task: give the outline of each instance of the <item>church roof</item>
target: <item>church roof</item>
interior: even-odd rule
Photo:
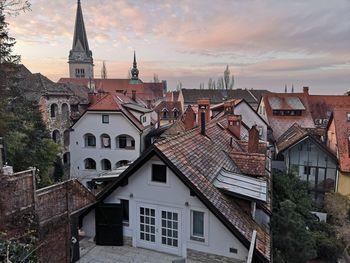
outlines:
[[[78,0],[77,7],[76,17],[74,34],[72,50],[76,50],[74,49],[80,44],[83,49],[87,54],[90,52],[88,42],[87,36],[84,23],[82,11],[81,4],[80,0]]]

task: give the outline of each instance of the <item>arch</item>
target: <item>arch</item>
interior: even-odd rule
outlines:
[[[111,170],[111,162],[107,159],[102,159],[101,162],[101,169],[104,170]]]
[[[69,130],[65,130],[63,134],[63,138],[64,146],[68,147],[70,143],[70,134]]]
[[[63,164],[66,165],[70,164],[70,152],[67,152],[63,154]]]
[[[126,149],[131,150],[135,149],[135,141],[133,137],[129,135],[123,134],[116,137],[116,148],[119,149]]]
[[[96,139],[94,135],[90,133],[88,133],[84,135],[84,143],[85,147],[96,147]]]
[[[88,170],[96,170],[96,163],[94,159],[90,158],[86,158],[84,161],[84,168]]]
[[[62,105],[61,111],[62,109],[62,115],[63,119],[67,120],[69,117],[69,108],[68,104],[64,103]]]
[[[169,114],[167,109],[165,108],[163,108],[162,113],[162,117],[163,119],[167,119]]]
[[[177,119],[179,115],[179,110],[175,108],[173,110],[173,115],[175,119]]]
[[[60,134],[59,130],[54,130],[52,134],[52,138],[55,143],[60,143]]]
[[[115,164],[115,168],[119,168],[119,167],[128,165],[130,162],[131,161],[125,160],[121,160],[119,161]]]
[[[51,104],[50,109],[50,115],[53,119],[54,118],[58,115],[58,105],[56,103],[52,103],[54,104]]]
[[[107,134],[103,134],[100,136],[101,144],[101,148],[109,148],[110,150],[111,146],[111,140],[109,135]]]

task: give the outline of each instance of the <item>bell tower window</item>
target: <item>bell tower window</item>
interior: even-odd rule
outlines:
[[[74,70],[76,71],[75,72],[76,78],[84,78],[85,76],[85,69],[78,68]]]

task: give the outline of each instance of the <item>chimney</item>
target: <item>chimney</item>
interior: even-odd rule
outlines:
[[[88,94],[88,98],[90,105],[92,105],[96,103],[98,99],[97,94],[94,92],[89,92]]]
[[[201,125],[202,122],[201,121],[202,116],[201,112],[203,112],[205,113],[204,118],[205,116],[205,122],[208,123],[209,123],[210,119],[210,100],[208,99],[200,99],[197,101],[198,107],[198,125]]]
[[[136,101],[136,90],[132,90],[132,100]]]
[[[183,115],[182,122],[184,123],[185,129],[186,131],[194,128],[196,124],[196,115],[194,111],[190,105],[189,104],[186,110]]]
[[[253,125],[251,129],[249,131],[248,148],[248,152],[251,153],[258,153],[259,139],[259,132],[256,125]]]
[[[229,100],[231,101],[225,101],[224,104],[224,113],[225,115],[230,114],[234,114],[234,100]]]
[[[207,114],[203,111],[200,112],[201,119],[200,117],[201,123],[200,122],[201,127],[201,134],[204,135],[205,135],[205,125],[206,121],[205,114]]]
[[[305,93],[305,94],[309,95],[309,87],[305,86],[303,88],[303,93]]]
[[[237,138],[240,139],[241,125],[241,116],[239,115],[227,115],[228,126],[228,130]]]

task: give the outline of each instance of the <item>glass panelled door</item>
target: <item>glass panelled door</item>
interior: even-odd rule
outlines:
[[[158,206],[144,204],[138,207],[139,230],[137,234],[137,246],[153,249],[164,252],[180,255],[180,245],[181,247],[180,236],[181,226],[180,210]]]
[[[156,211],[155,209],[144,207],[140,207],[140,240],[151,242],[155,243],[156,239],[156,222],[155,224],[156,217],[155,215]]]
[[[178,217],[179,219],[178,213],[169,211],[163,211],[162,209],[161,214],[161,244],[173,247],[178,247],[178,222],[179,224]]]

